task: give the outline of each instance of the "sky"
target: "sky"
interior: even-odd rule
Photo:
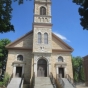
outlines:
[[[88,43],[88,39],[87,41],[88,36],[88,32],[87,30],[83,30],[82,26],[80,24],[80,16],[78,12],[78,10],[79,6],[74,3],[72,3],[72,0],[52,0],[52,25],[53,23],[52,32],[53,32],[58,36],[66,43],[71,46],[74,50],[72,53],[72,56],[77,57],[75,56],[79,56],[83,57],[87,55],[88,55],[88,47],[87,49]],[[25,0],[23,5],[18,5],[18,3],[17,2],[13,3],[12,2],[12,7],[13,7],[11,23],[14,25],[15,31],[16,32],[9,32],[1,34],[0,35],[0,39],[8,38],[9,39],[13,42],[15,40],[19,38],[24,35],[31,30],[32,30],[33,16],[34,3],[33,0],[31,1],[27,1]]]

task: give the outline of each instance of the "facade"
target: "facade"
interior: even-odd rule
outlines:
[[[51,0],[35,0],[34,3],[34,15],[33,30],[23,36],[12,43],[11,43],[5,47],[7,48],[9,52],[8,55],[8,59],[6,68],[6,72],[10,75],[14,74],[13,75],[13,77],[21,77],[24,73],[24,78],[25,82],[30,83],[30,81],[33,75],[33,73],[35,73],[35,77],[45,77],[49,76],[52,71],[52,73],[55,78],[57,74],[63,77],[63,78],[67,75],[65,74],[69,74],[71,78],[73,78],[73,74],[71,58],[71,53],[73,50],[73,49],[58,37],[52,32],[52,25],[51,18],[52,20],[51,9]]]
[[[85,79],[85,83],[87,87],[88,85],[88,55],[84,57],[83,58],[83,63],[84,67]]]

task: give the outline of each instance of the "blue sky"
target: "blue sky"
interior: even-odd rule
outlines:
[[[82,29],[81,25],[80,24],[80,17],[78,11],[78,7],[80,7],[75,4],[71,2],[73,1],[71,0],[52,0],[52,22],[53,24],[52,31],[64,41],[71,46],[74,50],[72,54],[74,56],[80,56],[82,57],[88,54],[88,47],[87,49],[88,43],[88,39],[87,41],[88,35],[88,31]],[[22,36],[26,33],[30,31],[31,29],[32,31],[33,15],[33,6],[34,8],[33,3],[34,5],[33,1],[27,1],[25,0],[24,4],[19,6],[17,2],[12,4],[13,10],[12,15],[12,19],[11,21],[15,28],[15,32],[11,32],[0,34],[0,39],[7,38],[11,40],[12,41],[13,41]]]

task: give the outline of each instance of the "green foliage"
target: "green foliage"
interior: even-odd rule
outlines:
[[[19,6],[21,4],[23,4],[24,0],[18,0],[13,0],[14,2],[18,1]],[[31,0],[25,0],[26,1],[33,1]]]
[[[4,47],[11,42],[9,39],[1,39],[0,42],[0,67],[2,67],[4,63],[4,59],[5,61],[8,53],[8,52],[6,48]]]
[[[6,48],[4,47],[11,42],[9,39],[1,39],[0,42],[0,67],[2,70],[2,75],[3,75],[5,70],[7,58],[8,52]],[[2,80],[1,78],[0,80]]]
[[[10,76],[6,73],[5,72],[5,76],[2,82],[0,82],[0,87],[6,86],[9,80]]]
[[[8,53],[7,49],[4,47],[11,42],[9,39],[1,39],[0,42],[0,67],[2,67],[3,63],[3,62],[6,58]]]
[[[12,16],[11,17],[12,11],[11,3],[12,5],[12,0],[0,0],[0,33],[2,33],[10,31],[14,31],[14,26],[12,25],[10,21]]]
[[[85,81],[84,74],[83,63],[82,58],[78,56],[79,57],[73,57],[72,60],[73,69],[73,73],[74,81],[77,82],[84,82]]]
[[[79,5],[80,5],[79,10],[78,9],[79,13],[80,17],[81,16],[80,20],[81,22],[80,23],[83,28],[83,29],[88,30],[88,0],[73,0],[73,2]]]

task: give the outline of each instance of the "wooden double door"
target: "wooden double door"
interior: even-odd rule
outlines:
[[[40,77],[47,77],[47,61],[43,59],[40,59],[37,64],[37,76]]]

